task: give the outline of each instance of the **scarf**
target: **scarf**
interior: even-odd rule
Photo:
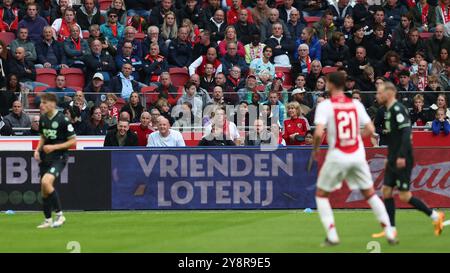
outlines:
[[[449,7],[445,7],[445,5],[441,4],[440,7],[441,14],[443,19],[443,24],[448,24],[446,23],[450,22],[450,16]]]
[[[418,4],[419,11],[421,14],[422,25],[423,24],[427,24],[428,22],[427,15],[428,17],[429,8],[429,4],[427,4],[424,6],[423,6],[420,4]]]
[[[427,81],[428,76],[426,75],[424,76],[418,76],[418,85],[417,83],[418,90],[423,91],[425,90],[425,88],[427,85],[428,84]]]
[[[77,41],[73,38],[71,38],[72,41],[75,46],[75,47],[77,51],[81,51],[81,39],[79,38],[78,37]]]
[[[309,56],[308,54],[304,60],[301,60],[301,65],[303,68],[303,65],[302,64],[305,63],[307,69],[307,73],[310,73],[311,65],[312,62],[310,57]]]
[[[250,48],[250,55],[252,60],[255,59],[260,58],[261,54],[262,56],[263,50],[263,46],[262,48],[261,44],[257,44],[259,45],[255,47],[251,45],[249,48]]]
[[[66,20],[62,19],[61,24],[61,25],[58,36],[58,40],[59,42],[63,42],[64,40],[70,36],[70,28]]]

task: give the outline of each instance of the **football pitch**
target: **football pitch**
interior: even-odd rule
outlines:
[[[390,247],[384,239],[371,239],[371,233],[380,231],[380,227],[370,210],[335,210],[336,223],[341,240],[340,246],[323,248],[319,246],[325,237],[317,212],[307,213],[300,210],[259,211],[133,211],[111,212],[65,212],[67,222],[62,228],[39,230],[35,227],[44,219],[40,212],[19,212],[13,215],[0,214],[0,252],[59,252],[66,253],[78,250],[83,253],[98,252],[208,252],[270,253],[287,252],[291,253],[304,252],[353,252],[366,253],[374,251],[387,252],[450,252],[450,230],[445,229],[440,237],[434,236],[431,220],[421,213],[411,210],[397,210],[397,228],[399,233],[400,245]],[[446,215],[450,215],[450,211],[446,210]]]

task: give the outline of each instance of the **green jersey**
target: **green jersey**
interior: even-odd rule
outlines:
[[[63,143],[72,138],[76,136],[74,129],[72,125],[62,112],[58,112],[54,117],[50,118],[45,114],[40,117],[39,131],[41,136],[45,138],[44,145],[50,145]],[[67,150],[57,150],[45,156],[50,158],[59,156],[67,154]]]
[[[388,161],[392,162],[399,158],[406,158],[407,161],[412,162],[412,143],[411,124],[408,110],[404,105],[396,101],[390,108],[386,110],[385,115],[385,128],[387,131],[388,155]]]

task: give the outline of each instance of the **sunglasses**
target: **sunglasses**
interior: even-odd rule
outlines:
[[[119,16],[115,15],[109,15],[109,18],[117,18]]]

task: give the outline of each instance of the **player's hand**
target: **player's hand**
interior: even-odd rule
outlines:
[[[54,145],[44,145],[43,147],[43,151],[47,154],[48,154],[54,151],[55,150]]]
[[[35,150],[34,155],[34,159],[39,162],[41,161],[40,155],[39,151]]]
[[[397,168],[400,169],[405,168],[406,164],[406,159],[404,158],[397,158],[396,163]]]

